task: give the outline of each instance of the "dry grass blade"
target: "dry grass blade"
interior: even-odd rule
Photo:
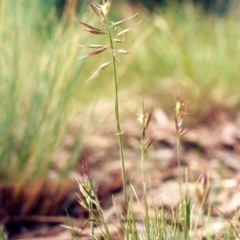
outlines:
[[[109,47],[104,47],[102,48],[101,48],[84,56],[77,58],[80,59],[88,57],[91,57],[101,53],[107,49]]]
[[[88,80],[85,81],[88,81],[98,76],[100,72],[108,66],[111,62],[111,61],[107,62],[106,62],[102,64],[96,69]]]
[[[153,137],[149,138],[148,137],[147,147],[146,145],[146,150],[150,147],[155,140],[156,138],[156,136]]]
[[[138,13],[134,14],[134,15],[120,21],[114,23],[113,21],[112,24],[110,27],[110,28],[116,26],[120,25],[120,24],[124,23],[129,20],[133,18],[137,15],[139,14]]]
[[[94,44],[90,45],[76,45],[80,47],[91,48],[106,48],[110,46],[106,45],[101,45]]]
[[[220,209],[213,205],[214,208],[221,213],[223,217],[227,220],[230,225],[230,226],[236,235],[236,237],[240,240],[240,236],[236,229],[235,228],[233,224],[230,220],[231,219],[228,219],[225,215]]]

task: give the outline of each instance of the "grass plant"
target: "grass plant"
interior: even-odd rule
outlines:
[[[145,222],[144,220],[146,236],[147,239],[151,239],[150,236],[150,229],[151,225],[150,224],[149,213],[148,208],[149,210],[148,202],[146,184],[145,172],[145,168],[146,154],[148,149],[154,140],[154,138],[150,137],[147,136],[147,133],[148,127],[152,117],[152,112],[149,113],[145,108],[143,103],[139,113],[138,116],[138,120],[140,123],[141,128],[140,129],[140,136],[141,160],[141,164],[142,182],[143,186],[144,204],[144,210]]]
[[[101,94],[102,89],[107,99],[114,95],[114,100],[116,125],[122,168],[125,208],[123,212],[116,207],[117,222],[115,223],[120,239],[199,239],[197,232],[197,222],[195,226],[188,194],[184,195],[180,189],[182,197],[177,209],[171,208],[166,210],[160,203],[152,203],[148,199],[148,193],[146,188],[145,169],[146,152],[152,140],[145,137],[151,116],[143,106],[139,116],[141,127],[140,141],[141,155],[141,166],[144,197],[142,219],[145,231],[139,232],[138,224],[133,211],[133,198],[142,204],[133,188],[128,194],[122,138],[119,103],[126,104],[122,89],[130,88],[132,95],[136,94],[136,101],[151,92],[153,106],[160,103],[168,113],[172,107],[176,92],[180,92],[195,108],[196,120],[212,108],[238,107],[240,102],[238,74],[239,54],[235,54],[239,48],[238,24],[239,16],[233,12],[221,19],[215,16],[204,17],[190,4],[177,9],[174,5],[167,8],[157,10],[158,14],[149,15],[145,13],[146,19],[138,28],[134,28],[137,38],[129,43],[125,39],[132,28],[120,29],[130,19],[134,27],[138,24],[138,15],[133,18],[124,15],[132,12],[128,8],[118,14],[124,16],[124,20],[112,23],[108,20],[111,1],[106,1],[99,5],[89,3],[101,22],[95,27],[88,11],[82,13],[80,24],[89,32],[108,39],[96,44],[85,45],[80,51],[76,46],[80,42],[88,42],[93,39],[91,34],[79,34],[79,28],[71,23],[57,19],[55,11],[51,11],[44,18],[38,10],[38,4],[34,2],[2,0],[0,4],[0,50],[1,54],[0,69],[1,84],[0,89],[0,174],[1,182],[8,183],[33,181],[37,179],[45,179],[52,165],[55,154],[63,142],[69,129],[66,120],[75,116],[74,109],[78,113],[90,105],[97,91]],[[111,239],[109,223],[97,197],[95,186],[91,183],[91,179],[88,175],[80,184],[80,203],[89,213],[89,219],[80,233],[84,231],[89,222],[91,230],[88,236],[93,239],[99,239],[99,234],[105,239]],[[180,170],[182,124],[183,116],[185,112],[184,105],[181,99],[177,99],[175,113],[176,121],[179,174],[179,187],[184,188]],[[209,182],[203,180],[203,191],[197,194],[201,211],[198,218],[204,220],[210,207],[208,202]],[[77,139],[72,148],[60,175],[66,175],[78,158],[81,143]],[[233,239],[238,236],[230,220],[230,230],[222,239]],[[114,91],[112,91],[112,83],[106,81],[110,65],[112,65]],[[91,81],[86,84],[82,81],[87,78],[94,65],[96,69],[90,77],[93,80],[98,75],[98,81]],[[134,55],[124,49],[116,47],[120,43],[130,45]],[[101,56],[108,51],[107,59],[90,57]],[[88,56],[80,61],[75,61],[79,55]],[[122,64],[121,54],[129,55]],[[84,55],[85,48],[95,50]],[[91,58],[92,64],[88,64],[87,58]],[[122,68],[118,71],[118,60]],[[210,233],[207,239],[214,239]],[[101,230],[97,236],[96,228]],[[99,74],[104,70],[107,75]],[[56,160],[61,162],[61,158]]]
[[[102,70],[104,70],[111,62],[113,70],[113,76],[115,96],[115,117],[116,127],[119,145],[119,154],[122,168],[122,181],[123,185],[124,205],[124,209],[126,221],[126,227],[123,231],[125,235],[130,235],[135,238],[136,231],[133,230],[133,225],[134,219],[131,212],[129,208],[129,197],[127,193],[127,178],[126,174],[124,153],[122,135],[123,133],[121,129],[119,108],[118,85],[118,81],[117,66],[116,61],[120,61],[118,55],[121,54],[130,54],[130,52],[124,49],[120,49],[116,48],[114,44],[124,43],[124,36],[134,27],[123,29],[123,30],[118,27],[131,19],[136,16],[136,14],[123,20],[116,22],[109,23],[108,14],[111,6],[112,0],[107,1],[102,1],[102,3],[97,5],[89,1],[89,4],[93,11],[97,16],[99,21],[103,26],[102,28],[98,28],[87,23],[80,21],[78,22],[85,27],[85,31],[95,35],[107,35],[108,37],[109,45],[89,44],[91,45],[81,45],[84,47],[92,49],[97,49],[80,58],[85,58],[95,56],[100,54],[108,49],[112,60],[102,63],[93,73],[88,80],[90,80],[98,76]],[[112,29],[115,29],[114,38],[113,36]],[[92,225],[92,234],[94,237],[94,231]],[[87,208],[91,209],[91,205]],[[89,214],[92,216],[91,210]],[[91,195],[90,193],[87,195]]]
[[[198,239],[199,236],[193,228],[192,208],[186,180],[186,189],[183,189],[183,183],[181,169],[181,137],[188,132],[184,129],[184,118],[187,112],[185,102],[179,97],[177,97],[175,108],[176,143],[179,174],[178,174],[180,198],[178,206],[171,211],[172,215],[170,219],[170,225],[168,222],[169,211],[164,210],[162,205],[162,212],[154,206],[149,205],[148,196],[146,187],[145,168],[146,153],[148,148],[154,140],[147,138],[147,130],[151,119],[152,113],[148,113],[143,105],[138,115],[141,128],[140,133],[141,163],[141,167],[143,190],[143,206],[139,200],[138,195],[133,186],[132,187],[133,198],[127,195],[127,186],[124,153],[123,155],[122,133],[120,125],[118,87],[118,76],[116,62],[119,59],[117,54],[129,54],[128,50],[118,49],[114,48],[114,43],[124,42],[123,38],[112,38],[111,28],[122,24],[131,19],[133,17],[129,17],[121,21],[113,22],[109,25],[108,15],[112,2],[109,0],[107,1],[102,1],[102,4],[96,5],[89,1],[90,6],[102,24],[106,29],[93,26],[85,22],[79,21],[80,24],[85,27],[86,32],[96,35],[108,35],[109,45],[94,44],[86,45],[81,45],[82,47],[89,48],[94,50],[80,58],[87,58],[99,55],[108,49],[111,56],[111,61],[104,62],[93,72],[89,79],[90,80],[98,76],[106,68],[111,64],[113,68],[113,75],[115,94],[115,117],[117,133],[119,140],[120,159],[122,166],[122,175],[124,204],[127,205],[122,213],[119,213],[119,209],[116,209],[116,215],[118,220],[118,224],[115,223],[116,227],[120,233],[121,239],[185,239]],[[86,182],[80,183],[80,203],[89,213],[89,218],[86,223],[90,222],[91,233],[88,235],[93,239],[98,239],[93,230],[97,227],[103,230],[101,235],[103,239],[111,239],[111,235],[108,227],[108,223],[104,216],[104,212],[100,206],[95,188],[91,183],[90,177]],[[203,179],[200,191],[197,187],[197,195],[200,207],[199,215],[204,214],[206,209],[205,205],[209,194],[209,180],[203,175],[201,179]],[[142,219],[144,226],[144,232],[139,232],[138,225],[132,207],[134,197],[143,209],[142,214]],[[123,36],[133,28],[120,29],[116,34],[117,37]],[[234,236],[237,233],[232,231]],[[222,235],[224,239],[226,235]]]
[[[239,49],[237,30],[239,18],[236,12],[239,6],[233,6],[235,10],[230,9],[229,15],[221,18],[214,16],[204,16],[190,4],[183,5],[179,7],[170,4],[167,8],[156,9],[157,14],[149,15],[141,8],[141,14],[144,20],[139,27],[134,29],[135,39],[127,43],[135,54],[129,55],[125,59],[118,74],[121,79],[119,93],[123,103],[126,98],[123,91],[126,86],[132,89],[141,102],[142,96],[149,92],[155,97],[151,100],[156,107],[159,101],[162,107],[169,113],[175,99],[176,92],[182,94],[190,103],[189,108],[195,107],[193,112],[195,120],[204,115],[209,108],[225,108],[229,106],[237,108],[239,104],[238,87],[238,55],[233,53]],[[28,47],[29,51],[25,51],[25,67],[27,58],[36,62],[32,68],[33,79],[39,77],[39,70],[35,71],[34,67],[42,64],[43,60],[41,56],[51,51],[55,52],[78,43],[80,38],[85,42],[90,42],[90,35],[80,34],[76,29],[69,35],[64,37],[66,25],[57,23],[54,10],[50,11],[49,15],[42,17],[40,12],[34,15],[37,4],[26,5],[23,1],[18,1],[11,7],[9,3],[7,12],[5,6],[7,1],[1,1],[1,15],[4,20],[0,28],[9,34],[20,32],[21,39],[33,39]],[[76,85],[75,90],[72,95],[71,109],[77,109],[84,104],[88,107],[96,93],[93,89],[100,91],[100,97],[108,99],[112,97],[112,84],[106,81],[104,75],[100,75],[98,82],[90,82],[84,86],[84,92],[82,84]],[[91,64],[84,64],[84,71],[77,67],[80,63],[67,60],[71,56],[61,54],[65,62],[71,62],[75,69],[70,72],[79,80],[80,76],[73,71],[81,72],[82,79],[87,79],[89,72],[101,64],[101,58],[91,59]],[[132,15],[130,8],[116,4],[118,8],[120,16]],[[93,22],[87,11],[80,13],[83,21]],[[13,28],[13,19],[18,17],[15,32],[7,30]],[[17,47],[17,42],[8,42],[3,46]],[[133,25],[138,22],[138,16],[132,19]],[[200,108],[198,102],[209,102]],[[6,51],[9,47],[4,47],[4,56],[9,54]],[[41,59],[36,61],[32,54],[33,53]],[[51,61],[55,63],[57,58],[53,56]],[[82,55],[77,48],[75,54]],[[29,21],[23,17],[22,11]],[[20,45],[22,50],[26,44]],[[89,63],[85,59],[82,63]],[[24,69],[20,69],[23,75]],[[76,89],[81,92],[78,95]],[[115,20],[116,15],[112,15]],[[76,50],[72,48],[72,53]],[[222,99],[226,99],[223,104]],[[10,37],[6,39],[15,39]]]
[[[115,95],[115,117],[116,127],[119,144],[119,152],[122,168],[123,191],[124,193],[125,205],[128,201],[127,192],[127,182],[125,166],[125,161],[123,147],[122,135],[123,133],[121,129],[119,108],[118,85],[118,78],[116,61],[120,61],[118,55],[121,54],[130,54],[130,52],[124,49],[118,49],[113,44],[124,43],[124,37],[133,27],[120,30],[119,26],[136,16],[136,14],[123,20],[116,22],[109,23],[108,15],[111,5],[112,1],[102,1],[102,4],[96,5],[89,1],[89,4],[103,26],[103,29],[92,26],[84,22],[80,21],[78,22],[84,26],[86,31],[92,34],[97,35],[103,35],[107,34],[108,36],[109,45],[89,44],[91,45],[79,45],[91,49],[97,49],[80,58],[91,57],[102,53],[108,49],[112,60],[102,63],[93,73],[88,80],[90,80],[98,76],[100,72],[106,68],[111,62],[113,70],[114,89]],[[118,30],[113,38],[112,29]]]
[[[73,29],[64,22],[57,25],[57,22],[53,11],[45,20],[38,10],[38,3],[32,2],[27,6],[25,1],[16,1],[12,6],[12,2],[3,0],[0,4],[0,17],[1,21],[0,34],[0,49],[1,53],[0,70],[0,76],[1,80],[0,89],[0,99],[1,103],[0,116],[0,140],[1,144],[0,153],[0,173],[1,183],[24,183],[29,180],[33,181],[37,179],[42,179],[46,177],[50,168],[52,168],[56,152],[64,142],[64,140],[69,129],[68,123],[70,107],[70,100],[76,86],[80,86],[81,66],[75,62],[78,53],[73,44],[67,44],[67,39],[71,36],[74,43],[78,38],[74,33]],[[72,168],[79,154],[80,144],[76,142],[72,147],[72,151],[67,161],[62,170],[61,176],[66,176],[68,169]],[[38,33],[35,30],[37,26],[42,26]],[[52,34],[52,38],[47,40],[48,34]],[[47,27],[52,25],[51,30]],[[66,161],[58,159],[57,161]]]
[[[239,98],[239,93],[233,89],[239,84],[237,75],[238,69],[237,63],[239,62],[238,56],[233,53],[239,48],[236,24],[239,20],[237,15],[234,14],[234,10],[230,11],[228,15],[222,17],[210,15],[205,16],[191,4],[179,5],[170,4],[167,8],[156,9],[156,14],[149,15],[139,28],[145,29],[144,34],[148,34],[143,42],[138,45],[141,35],[135,40],[135,44],[137,51],[136,56],[130,56],[128,71],[124,74],[123,79],[127,76],[132,75],[131,85],[144,96],[149,90],[154,97],[152,101],[155,107],[160,102],[165,111],[169,112],[174,101],[176,92],[182,94],[189,102],[194,103],[189,107],[196,117],[197,120],[213,109],[220,109],[233,108],[238,106]],[[137,82],[141,80],[141,87],[139,88]],[[209,103],[201,105],[200,102]],[[225,99],[224,103],[221,99]]]
[[[190,102],[189,109],[194,115],[193,121],[197,122],[200,118],[204,118],[211,110],[224,109],[237,109],[239,105],[239,95],[237,90],[239,85],[238,76],[238,68],[239,56],[233,53],[239,49],[237,25],[239,21],[239,15],[236,13],[239,6],[236,2],[226,16],[221,17],[214,15],[210,15],[206,16],[191,4],[178,5],[170,4],[165,8],[156,9],[155,14],[150,15],[142,9],[140,9],[142,17],[144,20],[134,31],[135,39],[127,38],[129,48],[134,54],[128,55],[118,72],[118,76],[121,80],[119,84],[120,88],[119,94],[124,106],[127,102],[126,89],[131,89],[131,93],[136,95],[136,102],[141,102],[143,96],[147,97],[154,107],[161,103],[161,106],[167,113],[172,114],[171,108],[174,103],[176,93],[182,95]],[[104,75],[99,75],[99,81],[101,98],[111,99],[113,97],[112,86],[105,78]],[[99,58],[93,58],[90,64],[83,66],[86,71],[85,79],[88,79],[87,73],[91,72],[93,68],[100,66],[103,60]],[[116,13],[125,18],[134,14],[130,8],[114,3],[117,7]],[[131,113],[136,112],[138,107],[137,103],[127,101],[135,107]],[[96,82],[89,83],[87,89],[96,88]],[[132,19],[133,25],[138,22],[140,17],[138,16]],[[89,36],[84,35],[86,42],[90,42]],[[81,96],[77,95],[76,102],[81,100]],[[116,15],[112,15],[113,19],[117,19]],[[201,102],[207,102],[208,104],[198,104]],[[151,92],[151,98],[147,93]],[[89,20],[90,24],[94,20]],[[110,70],[105,70],[108,74]],[[83,15],[83,21],[86,21]],[[221,99],[225,99],[224,103]]]

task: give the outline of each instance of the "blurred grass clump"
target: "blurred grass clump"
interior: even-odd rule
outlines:
[[[140,25],[141,30],[136,34],[135,47],[136,52],[130,61],[129,71],[126,71],[125,78],[129,80],[142,96],[147,96],[152,95],[152,100],[155,106],[160,104],[167,112],[172,111],[173,102],[176,94],[181,94],[190,103],[189,106],[198,120],[206,114],[214,109],[220,109],[227,110],[233,113],[239,106],[240,99],[240,95],[238,90],[240,86],[239,77],[239,66],[240,56],[237,54],[240,49],[240,37],[238,29],[239,16],[237,12],[239,9],[239,3],[233,1],[228,13],[224,16],[206,14],[189,2],[188,4],[169,4],[168,7],[158,9]]]
[[[0,174],[0,181],[7,183],[32,181],[46,177],[57,149],[63,142],[68,130],[67,119],[73,115],[73,109],[70,110],[70,101],[74,94],[76,94],[76,88],[81,95],[81,82],[82,66],[76,59],[79,52],[76,45],[80,37],[72,22],[65,20],[60,21],[57,17],[56,10],[52,7],[47,16],[41,10],[41,6],[40,1],[11,1],[3,0],[0,4],[0,50],[1,54],[0,69],[0,76],[1,80],[0,89]],[[67,173],[65,171],[73,166],[78,156],[81,144],[76,141],[72,146],[71,153],[61,174]],[[60,158],[55,161],[63,160]]]
[[[136,9],[131,5],[123,5],[124,7],[114,2],[119,19],[127,17],[137,11],[140,12],[139,16],[134,20],[136,24],[141,18],[143,21],[138,27],[133,29],[134,37],[125,36],[127,44],[132,50],[132,54],[121,63],[120,82],[120,91],[123,95],[121,99],[127,105],[131,105],[132,113],[137,111],[139,103],[144,99],[154,106],[161,106],[168,114],[172,113],[176,95],[182,95],[189,103],[189,111],[193,113],[196,121],[204,118],[214,111],[220,110],[224,110],[230,113],[237,113],[240,101],[240,95],[238,90],[240,86],[239,77],[239,54],[235,54],[240,50],[240,38],[238,28],[240,3],[237,1],[231,1],[228,6],[228,11],[223,15],[204,12],[200,6],[194,5],[192,1],[186,1],[182,4],[174,0],[162,7],[156,8],[150,13],[143,8]],[[98,80],[93,82],[92,86],[102,83],[104,87],[104,97],[111,95],[112,86],[106,75],[100,76]],[[85,65],[86,72],[90,71],[89,64]],[[95,67],[100,65],[102,61],[99,61]],[[94,60],[91,59],[91,64],[95,64]],[[130,96],[135,95],[134,101]],[[129,108],[123,109],[128,112]]]
[[[96,20],[91,18],[83,5],[79,6],[75,0],[63,8],[61,18],[56,7],[56,1],[48,1],[2,0],[0,4],[0,50],[1,54],[0,65],[0,144],[0,182],[24,181],[46,177],[55,155],[64,140],[69,129],[68,122],[89,107],[97,95],[105,99],[111,99],[113,84],[109,78],[111,69],[107,71],[97,79],[85,83],[92,71],[105,60],[99,58],[88,60],[80,61],[76,59],[86,53],[75,45],[81,42],[91,42],[91,36],[83,33],[74,19],[75,15],[80,15],[82,20],[90,24]],[[133,53],[123,60],[120,75],[120,97],[124,111],[128,111],[130,105],[133,112],[137,112],[138,107],[143,98],[150,100],[153,106],[160,106],[167,112],[173,112],[176,94],[182,95],[189,104],[190,111],[194,113],[197,120],[204,116],[207,112],[217,108],[235,110],[239,106],[240,100],[239,90],[240,86],[239,76],[240,46],[238,2],[233,2],[227,14],[223,16],[204,14],[190,2],[180,5],[171,0],[168,5],[157,9],[151,14],[143,9],[137,9],[140,13],[131,24],[137,23],[141,19],[145,20],[137,27],[133,29],[134,40],[126,36],[126,41]],[[113,5],[114,21],[128,17],[137,11],[134,7],[123,1],[118,2],[114,1]],[[79,155],[81,144],[76,136],[67,161],[67,166],[63,169],[62,176],[73,166]],[[103,44],[100,35],[99,40],[93,44]],[[56,161],[62,161],[60,156]]]

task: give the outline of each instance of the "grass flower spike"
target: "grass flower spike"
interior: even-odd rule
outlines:
[[[185,114],[186,114],[186,106],[183,100],[179,97],[177,97],[177,99],[175,107],[175,120],[177,135],[180,136],[186,134],[186,132],[184,130],[183,122]]]
[[[175,124],[177,139],[177,151],[178,169],[178,178],[180,193],[181,197],[181,201],[183,201],[182,189],[181,168],[181,162],[180,164],[181,158],[181,137],[187,132],[185,132],[183,123],[185,114],[186,114],[186,107],[184,102],[182,98],[178,96],[177,96],[176,100],[175,109]]]
[[[102,27],[98,28],[81,21],[78,22],[85,27],[85,31],[95,35],[107,35],[108,37],[109,45],[90,44],[86,45],[80,45],[78,46],[83,47],[94,50],[83,56],[79,59],[91,57],[108,52],[110,55],[109,61],[102,63],[92,74],[88,80],[90,80],[98,76],[100,72],[112,64],[113,74],[114,87],[115,97],[115,118],[117,133],[119,144],[119,152],[122,169],[123,192],[124,192],[125,205],[127,205],[128,200],[126,187],[127,181],[125,166],[125,161],[123,147],[122,135],[123,133],[121,129],[120,120],[119,108],[118,87],[118,83],[117,66],[116,61],[120,62],[118,54],[126,55],[131,53],[124,49],[119,48],[115,48],[114,44],[116,43],[119,44],[124,42],[124,37],[130,30],[136,26],[124,29],[119,30],[118,26],[123,24],[137,15],[137,14],[117,22],[110,22],[108,19],[108,13],[109,13],[112,1],[110,0],[106,1],[102,0],[102,4],[95,4],[90,1],[88,1],[91,8],[97,16],[102,24]],[[118,31],[113,35],[116,37],[112,37],[114,31]],[[108,49],[110,51],[104,51]]]
[[[102,22],[106,22],[107,20],[107,16],[109,12],[111,5],[112,1],[110,0],[109,0],[106,2],[103,0],[102,0],[102,4],[100,4],[96,5],[89,1],[88,1],[91,7],[98,17],[99,17],[101,23]]]
[[[87,209],[95,203],[94,197],[94,193],[92,185],[90,181],[86,181],[82,182],[79,182],[79,190],[81,194],[79,197],[79,202],[81,206],[85,209]]]
[[[107,2],[102,4],[103,5],[99,5],[101,10],[102,15],[101,13],[102,19],[100,20],[105,21],[106,21],[107,17],[108,14],[110,9],[111,3],[113,1],[109,0]]]

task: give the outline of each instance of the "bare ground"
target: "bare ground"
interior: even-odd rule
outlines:
[[[186,181],[191,199],[191,206],[195,206],[196,212],[198,208],[198,190],[201,185],[201,179],[206,179],[209,188],[208,203],[215,207],[210,208],[209,213],[213,223],[213,236],[220,234],[224,231],[227,221],[221,221],[225,218],[233,219],[234,217],[238,218],[239,201],[240,159],[240,123],[237,119],[233,119],[223,112],[216,112],[206,121],[193,127],[187,134],[182,137],[181,160],[181,177],[184,188]],[[81,178],[81,161],[71,174],[71,179],[57,187],[51,181],[29,184],[23,189],[17,186],[1,186],[0,225],[9,239],[71,239],[71,232],[63,227],[62,224],[69,225],[65,209],[72,218],[72,224],[81,229],[87,216],[77,201],[78,186],[74,179]],[[161,207],[177,207],[179,200],[179,172],[176,154],[176,137],[174,121],[169,119],[161,109],[155,109],[149,129],[148,135],[156,138],[148,152],[145,166],[147,183],[151,199],[156,203],[161,202]],[[109,219],[115,220],[115,214],[112,196],[116,197],[116,203],[121,210],[122,196],[121,165],[119,159],[117,138],[115,132],[114,122],[108,121],[95,128],[86,135],[82,155],[80,159],[85,161],[88,165],[90,174],[98,189],[98,195]],[[137,192],[139,199],[142,199],[142,183],[140,163],[139,127],[135,119],[127,119],[122,126],[128,180]],[[141,232],[141,206],[134,200],[133,207]],[[110,230],[114,239],[120,239],[117,234],[117,228],[110,222]],[[83,234],[79,234],[79,239],[89,239]],[[201,222],[198,229],[201,229]]]

